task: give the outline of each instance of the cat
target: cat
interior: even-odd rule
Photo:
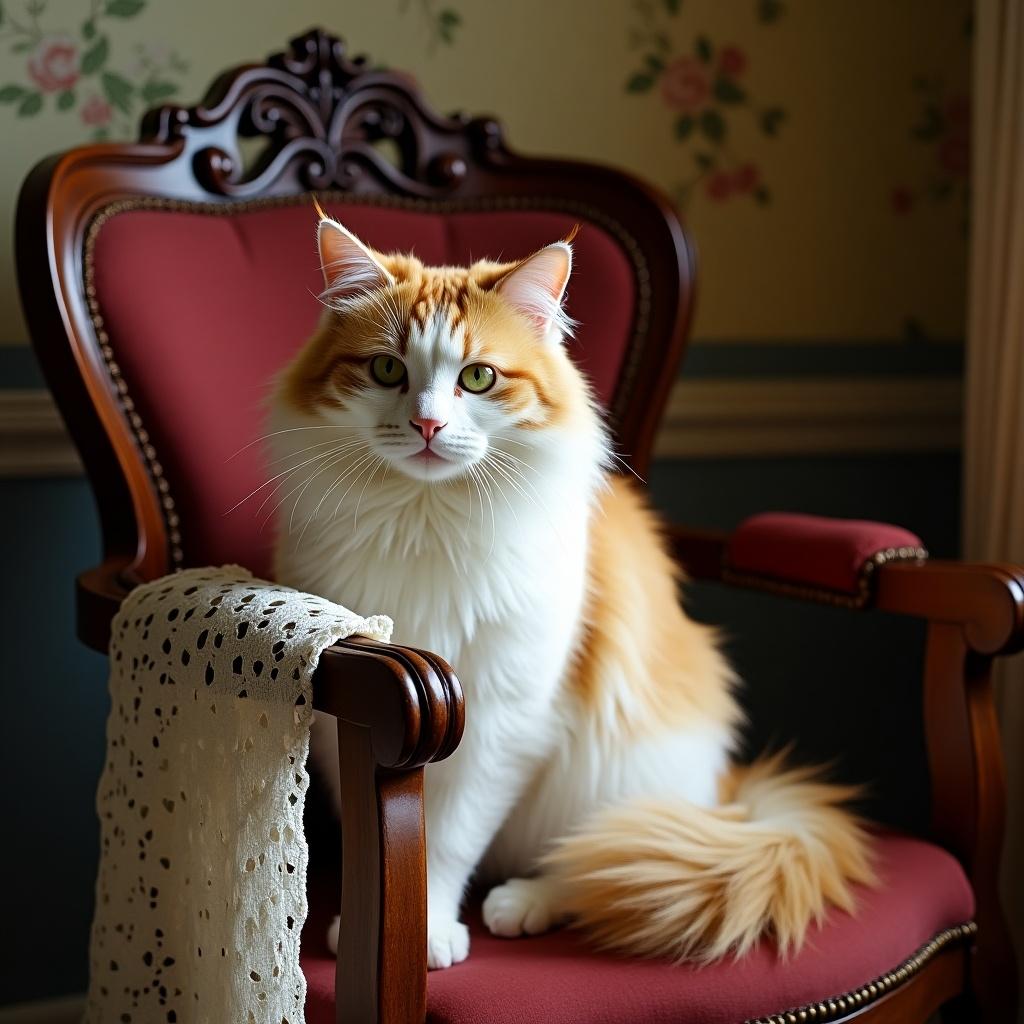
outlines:
[[[563,344],[573,329],[563,304],[572,264],[571,237],[511,263],[480,261],[468,267],[428,267],[412,256],[375,252],[321,211],[318,242],[325,283],[318,330],[275,382],[270,426],[274,461],[289,472],[278,525],[274,570],[279,581],[364,611],[393,616],[395,642],[432,650],[454,665],[467,695],[467,727],[455,755],[425,769],[429,968],[446,968],[467,958],[470,939],[459,908],[471,876],[492,885],[483,905],[483,923],[498,936],[535,934],[571,920],[602,946],[634,955],[705,961],[746,950],[768,933],[782,954],[796,949],[830,904],[852,912],[855,886],[873,881],[867,834],[847,805],[855,792],[819,781],[813,771],[786,769],[777,755],[743,769],[732,762],[742,715],[733,692],[736,681],[711,629],[688,618],[677,598],[681,575],[669,557],[656,519],[631,481],[612,470],[611,443],[593,394]],[[336,733],[331,719],[313,724],[312,754],[338,798]],[[336,952],[337,918],[327,939]]]

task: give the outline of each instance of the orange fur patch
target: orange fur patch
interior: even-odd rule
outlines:
[[[682,575],[662,540],[657,520],[628,478],[614,476],[591,521],[587,595],[583,632],[569,684],[593,722],[610,730],[624,729],[629,733],[659,732],[684,724],[715,723],[730,731],[740,722],[741,712],[731,693],[735,676],[718,649],[715,631],[688,618],[678,601]]]
[[[381,315],[376,303],[387,302],[403,331],[390,341],[401,357],[405,355],[409,330],[415,325],[421,330],[437,317],[452,331],[462,328],[464,360],[487,363],[498,371],[498,382],[485,397],[526,418],[521,425],[527,428],[548,428],[575,416],[585,415],[589,397],[563,347],[540,342],[529,325],[492,289],[517,264],[481,261],[468,268],[427,266],[408,254],[373,254],[395,279],[395,286],[380,289],[347,305],[344,311],[327,309],[314,336],[284,374],[280,391],[284,400],[306,412],[343,405],[345,396],[363,388],[375,386],[369,373],[370,358],[382,348]]]
[[[841,805],[857,796],[856,789],[828,785],[817,778],[814,769],[784,769],[781,754],[737,771],[733,805],[708,810],[681,802],[643,801],[599,812],[553,850],[543,863],[562,883],[566,909],[598,945],[634,955],[710,961],[729,954],[742,956],[767,932],[783,957],[800,949],[810,925],[821,921],[830,905],[850,913],[856,909],[852,885],[874,883],[867,837],[858,819]]]

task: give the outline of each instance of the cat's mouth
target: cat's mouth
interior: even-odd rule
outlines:
[[[408,458],[427,464],[438,463],[446,463],[451,461],[432,449],[425,445],[424,448],[410,456]]]

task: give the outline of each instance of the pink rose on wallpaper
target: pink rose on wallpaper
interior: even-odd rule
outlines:
[[[970,123],[970,100],[968,96],[960,94],[951,97],[945,102],[944,115],[946,123],[951,134],[955,134],[962,138],[967,136]]]
[[[760,182],[760,174],[758,168],[754,165],[750,163],[745,163],[738,168],[734,173],[732,179],[733,186],[737,192],[749,192],[754,190]]]
[[[42,39],[29,59],[28,74],[43,92],[54,92],[67,90],[75,84],[79,77],[79,54],[76,42],[66,35],[50,35]]]
[[[100,127],[109,123],[112,116],[112,108],[105,100],[94,94],[82,106],[80,112],[81,120],[87,125]]]
[[[720,51],[718,65],[719,73],[729,77],[740,77],[747,68],[748,60],[744,51],[735,46],[726,46]]]
[[[688,113],[693,113],[700,109],[710,97],[711,87],[704,65],[696,58],[685,56],[674,60],[666,67],[662,77],[661,90],[663,99],[669,107]]]
[[[734,190],[734,182],[732,177],[729,173],[720,170],[712,173],[708,178],[706,184],[706,192],[709,198],[717,202],[726,201]]]
[[[970,157],[969,145],[967,139],[950,136],[940,142],[937,150],[938,160],[941,167],[950,174],[959,177],[966,177],[969,171]]]
[[[914,193],[908,188],[900,186],[893,188],[890,197],[890,201],[894,212],[901,214],[909,213],[914,203]]]

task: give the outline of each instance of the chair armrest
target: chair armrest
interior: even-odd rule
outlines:
[[[339,641],[323,652],[313,678],[313,709],[334,716],[338,722],[342,815],[342,901],[336,988],[336,1020],[371,1020],[380,1024],[407,1024],[424,1020],[426,987],[426,851],[423,811],[423,765],[449,756],[457,748],[465,725],[462,689],[452,669],[437,654],[356,637]],[[77,582],[77,631],[83,642],[101,652],[108,650],[112,617],[138,580],[132,575],[130,559],[112,560],[80,575]]]
[[[962,627],[970,648],[981,655],[1005,654],[1024,649],[1024,565],[925,561],[926,554],[915,536],[909,532],[879,524],[804,516],[788,516],[780,523],[772,516],[752,517],[733,534],[672,526],[666,531],[670,549],[691,577],[821,603],[880,610]],[[803,536],[807,546],[798,558],[789,557]],[[838,564],[845,577],[835,571]]]
[[[978,931],[970,962],[973,989],[996,1004],[1014,1005],[1015,964],[997,885],[1003,840],[1006,794],[1000,732],[992,696],[991,668],[994,656],[1024,650],[1024,565],[924,561],[909,534],[874,525],[791,516],[785,524],[764,517],[732,534],[670,527],[666,535],[674,555],[692,577],[828,604],[877,609],[928,621],[924,668],[923,718],[932,794],[931,837],[956,855],[967,871],[976,897]],[[871,535],[882,544],[882,558],[861,542]],[[789,558],[803,543],[806,549]]]

